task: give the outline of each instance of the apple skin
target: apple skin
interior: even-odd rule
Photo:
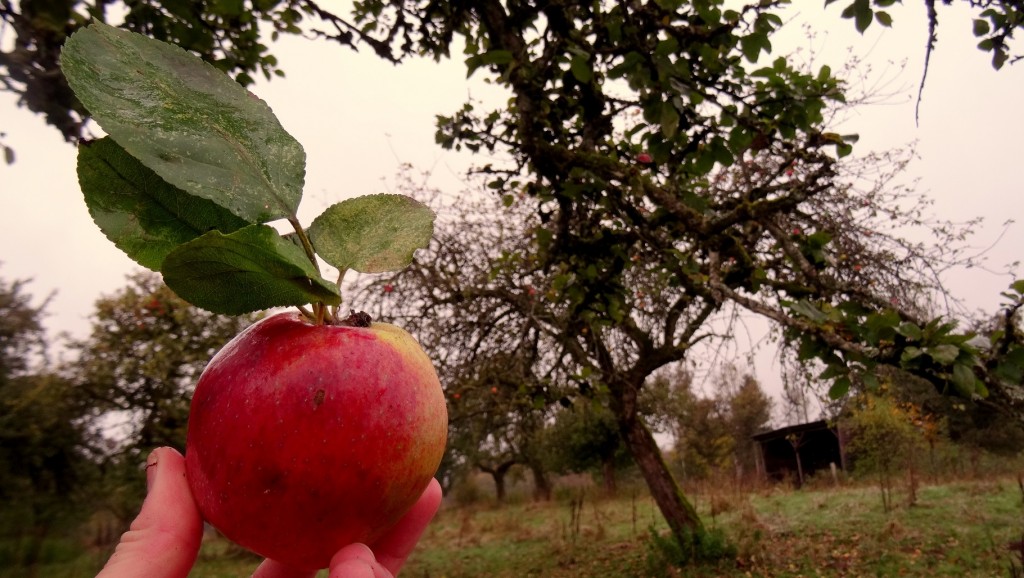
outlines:
[[[324,569],[338,549],[356,542],[371,544],[399,520],[418,499],[439,467],[447,437],[447,409],[440,383],[431,362],[410,334],[392,325],[375,323],[368,327],[311,324],[297,312],[277,314],[247,328],[215,355],[198,381],[192,401],[186,445],[186,476],[204,519],[231,540],[253,552],[301,570]]]

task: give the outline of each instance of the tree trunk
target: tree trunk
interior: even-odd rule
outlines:
[[[615,468],[614,457],[609,457],[604,460],[602,466],[602,473],[605,492],[606,492],[608,496],[615,496],[617,492],[616,467]]]
[[[499,502],[503,502],[506,496],[506,492],[504,471],[500,470],[496,470],[491,473],[495,484],[496,492],[496,500]]]
[[[552,497],[552,486],[547,474],[539,464],[531,463],[529,466],[533,476],[534,484],[533,501],[550,501]]]
[[[626,383],[620,383],[610,387],[612,391],[612,409],[616,416],[621,434],[630,453],[642,474],[656,503],[674,535],[682,542],[685,533],[701,533],[705,529],[693,505],[686,499],[670,471],[652,434],[637,414],[636,399],[639,387]]]
[[[40,572],[40,562],[43,546],[46,539],[49,534],[49,525],[45,524],[33,526],[30,532],[30,541],[28,551],[22,561],[22,563],[27,570],[27,576],[30,578],[36,578]]]
[[[499,502],[504,502],[506,495],[505,476],[512,466],[518,462],[512,461],[507,461],[493,468],[486,466],[482,464],[478,464],[478,468],[482,471],[492,476],[495,484],[496,492],[496,500]]]

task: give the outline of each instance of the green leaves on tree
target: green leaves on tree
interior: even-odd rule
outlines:
[[[169,184],[128,153],[108,136],[98,141],[82,144],[78,157],[78,176],[87,206],[95,222],[109,239],[137,263],[152,270],[159,271],[166,255],[177,246],[212,230],[229,233],[247,225],[247,222],[211,201],[191,195]]]
[[[81,145],[77,173],[92,218],[111,241],[141,265],[162,272],[166,283],[187,302],[217,313],[238,314],[280,306],[301,306],[312,302],[316,319],[325,319],[324,308],[341,304],[338,286],[321,278],[315,250],[327,262],[344,271],[381,272],[399,269],[410,263],[415,250],[429,243],[434,215],[425,205],[397,195],[379,195],[346,201],[329,208],[311,227],[316,249],[297,220],[305,172],[305,154],[300,144],[282,127],[267,104],[209,64],[175,46],[102,24],[94,24],[75,33],[66,43],[60,59],[71,88],[110,137]],[[297,242],[286,239],[265,223],[285,218],[294,228]]]
[[[165,282],[173,291],[188,302],[211,311],[228,314],[239,314],[273,307],[321,302],[328,305],[338,305],[341,301],[337,286],[322,279],[301,248],[283,238],[269,225],[252,225],[227,235],[213,231],[178,247],[166,257],[162,270]]]
[[[283,129],[268,105],[217,69],[173,45],[103,24],[95,24],[74,34],[65,45],[61,58],[62,68],[72,89],[101,127],[125,149],[168,182],[196,196],[212,200],[247,221],[257,223],[293,216],[301,199],[306,156],[300,144]]]
[[[325,261],[341,270],[351,269],[364,273],[377,273],[401,269],[411,263],[415,249],[426,245],[432,236],[434,213],[422,203],[403,195],[379,194],[347,200],[331,206],[311,224],[309,234],[316,251]]]
[[[855,378],[869,388],[877,386],[878,381],[872,372],[881,363],[887,363],[943,384],[950,392],[966,398],[988,396],[988,390],[975,373],[975,368],[982,364],[979,350],[971,343],[975,333],[958,333],[956,324],[935,319],[922,326],[903,318],[895,309],[875,310],[852,301],[835,305],[802,300],[785,304],[788,309],[797,314],[813,329],[796,337],[800,360],[818,359],[826,366],[817,378],[834,381],[828,393],[834,400],[844,396],[849,392]],[[834,335],[865,345],[861,352],[848,351],[839,356],[828,341]]]

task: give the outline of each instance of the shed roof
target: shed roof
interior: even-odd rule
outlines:
[[[751,437],[755,440],[759,442],[788,436],[792,434],[797,434],[812,431],[831,429],[828,420],[819,420],[812,422],[788,426],[778,429],[760,433]]]

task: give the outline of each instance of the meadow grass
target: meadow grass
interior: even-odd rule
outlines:
[[[404,578],[517,577],[529,576],[576,577],[692,576],[699,577],[926,576],[987,577],[1010,576],[1010,564],[1019,561],[1006,546],[1024,535],[1024,496],[1017,479],[1005,477],[920,486],[914,506],[898,493],[893,511],[885,512],[877,486],[861,485],[794,490],[778,486],[745,491],[728,488],[728,484],[710,485],[690,491],[707,526],[721,529],[737,549],[737,556],[714,566],[704,566],[679,572],[660,565],[650,540],[652,531],[665,535],[668,529],[653,502],[637,485],[621,490],[616,497],[605,497],[597,488],[562,492],[551,502],[532,502],[520,497],[500,506],[485,498],[470,504],[446,504],[429,528],[402,573]],[[198,578],[232,578],[248,576],[259,561],[215,538],[206,542],[192,576]],[[85,578],[93,576],[108,553],[94,552],[39,567],[37,577]],[[0,576],[13,578],[29,575],[16,568],[0,568]]]

